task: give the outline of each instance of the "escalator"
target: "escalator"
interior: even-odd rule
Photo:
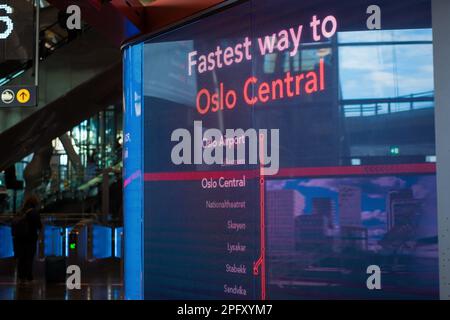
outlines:
[[[121,55],[119,49],[105,40],[94,30],[86,27],[75,35],[68,34],[58,22],[58,11],[51,6],[45,14],[40,32],[41,36],[41,45],[39,75],[38,106],[34,108],[21,109],[13,108],[0,110],[0,172],[28,155],[35,152],[49,144],[53,139],[62,135],[77,124],[91,116],[106,106],[119,102],[121,98]],[[15,85],[34,82],[34,69],[27,63],[22,65],[10,66],[9,73],[0,79],[4,84]]]

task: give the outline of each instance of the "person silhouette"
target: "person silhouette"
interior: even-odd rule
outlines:
[[[39,211],[39,200],[37,196],[33,195],[30,195],[25,198],[24,204],[19,216],[14,219],[12,227],[12,231],[14,246],[15,256],[17,260],[17,273],[18,283],[22,283],[28,281],[33,281],[33,263],[36,251],[38,236],[42,229],[42,224]]]

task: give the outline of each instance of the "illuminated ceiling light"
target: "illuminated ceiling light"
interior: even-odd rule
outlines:
[[[400,153],[400,148],[397,146],[391,146],[389,151],[390,155],[395,156],[399,155]]]
[[[331,49],[329,48],[322,48],[318,50],[317,51],[317,56],[321,58],[322,58],[331,54]]]
[[[427,156],[426,157],[426,162],[435,163],[436,163],[436,156],[434,155],[429,155]]]
[[[66,165],[68,164],[68,156],[64,154],[60,155],[60,164],[65,166]]]
[[[52,141],[53,149],[54,147],[55,151],[60,152],[64,151],[64,147],[59,138],[57,138]]]
[[[157,0],[139,0],[140,3],[145,6],[146,5],[154,2]]]

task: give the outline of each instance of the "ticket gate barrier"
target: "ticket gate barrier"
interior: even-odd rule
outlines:
[[[84,265],[88,258],[88,225],[84,222],[80,222],[71,229],[68,235],[67,258],[69,264],[74,264],[79,266]]]
[[[44,241],[44,256],[64,256],[64,237],[65,235],[64,228],[62,227],[50,225],[45,225],[44,228],[43,243]]]
[[[114,257],[118,258],[122,258],[123,256],[123,239],[124,235],[123,231],[123,227],[116,227],[114,230]]]
[[[0,259],[3,258],[9,258],[14,256],[13,240],[11,231],[11,227],[7,225],[0,225]]]
[[[106,226],[98,224],[94,224],[90,227],[92,238],[91,236],[92,244],[90,247],[92,248],[92,258],[95,259],[110,258],[113,254],[112,250],[113,246],[112,228],[110,226]]]

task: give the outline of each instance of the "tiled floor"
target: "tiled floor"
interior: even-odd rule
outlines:
[[[85,266],[86,273],[82,274],[81,289],[77,290],[69,290],[64,283],[56,284],[46,283],[45,279],[44,264],[39,262],[35,263],[35,280],[30,284],[20,285],[16,284],[15,277],[15,267],[14,260],[10,259],[2,259],[0,262],[0,300],[44,300],[113,300],[118,300],[123,298],[123,288],[120,277],[120,261],[115,259],[98,260]]]

